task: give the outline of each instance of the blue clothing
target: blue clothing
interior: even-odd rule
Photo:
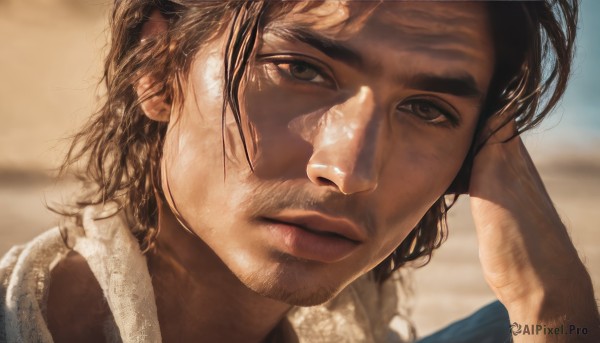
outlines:
[[[416,341],[416,343],[494,343],[507,343],[512,341],[510,329],[510,323],[508,313],[504,306],[498,300],[487,305],[468,317],[455,322],[443,329],[431,335]]]

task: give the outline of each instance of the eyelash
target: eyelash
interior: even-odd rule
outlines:
[[[419,98],[411,98],[404,101],[399,105],[395,108],[400,112],[408,113],[415,116],[426,124],[437,127],[449,127],[454,128],[459,126],[460,122],[458,115],[452,113],[455,111],[451,110],[445,109],[443,105],[439,105],[436,101],[427,99]],[[414,112],[416,112],[412,107],[416,105],[423,105],[428,106],[432,108],[447,119],[441,122],[436,122],[432,120],[428,120],[419,115]],[[410,106],[410,109],[401,109],[402,106]]]
[[[334,77],[332,77],[330,72],[326,72],[324,67],[320,67],[314,63],[308,61],[304,58],[297,58],[287,55],[289,56],[264,56],[260,58],[270,64],[274,65],[277,69],[277,71],[287,78],[297,82],[300,82],[309,84],[313,84],[324,87],[337,89],[338,87]],[[290,71],[285,70],[280,66],[286,64],[292,66],[299,66],[301,65],[309,68],[315,71],[324,81],[319,83],[300,79],[292,75]]]
[[[338,86],[334,79],[329,72],[324,71],[325,68],[317,65],[306,60],[303,55],[301,59],[293,55],[284,56],[280,55],[271,56],[267,55],[258,58],[276,67],[278,72],[287,78],[297,82],[308,84],[314,84],[322,87],[338,89]],[[398,111],[408,113],[415,116],[426,124],[436,127],[441,127],[454,128],[460,126],[460,120],[457,114],[453,114],[454,110],[445,109],[444,107],[452,107],[449,105],[444,106],[438,104],[439,101],[432,100],[425,98],[411,98],[404,101],[396,107]],[[318,75],[324,79],[326,84],[299,79],[291,74],[291,72],[280,67],[285,64],[296,66],[303,65],[315,71]],[[409,105],[412,106],[422,104],[432,107],[447,119],[441,122],[436,122],[424,119],[423,117],[416,114],[414,110],[403,110],[398,107]]]

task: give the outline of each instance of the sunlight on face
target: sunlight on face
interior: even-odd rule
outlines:
[[[165,142],[162,180],[170,185],[172,201],[189,226],[203,239],[241,281],[259,293],[294,304],[307,305],[321,303],[338,293],[342,288],[377,265],[399,245],[433,203],[444,193],[458,172],[467,153],[493,68],[493,51],[484,3],[386,2],[376,5],[370,2],[333,2],[320,5],[300,3],[290,13],[272,13],[242,92],[243,127],[254,172],[248,167],[235,121],[228,112],[225,125],[226,180],[223,176],[221,128],[223,37],[202,48],[193,65],[183,111],[170,125]]]

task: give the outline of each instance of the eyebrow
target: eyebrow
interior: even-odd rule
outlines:
[[[293,41],[299,41],[309,45],[331,58],[358,69],[364,69],[366,64],[360,53],[348,47],[309,29],[296,26],[292,27],[276,27],[268,29],[267,32],[271,33],[283,39]],[[438,75],[426,73],[411,76],[407,82],[406,77],[398,76],[396,78],[398,82],[406,85],[412,88],[431,92],[448,94],[460,97],[483,99],[483,93],[478,87],[473,76],[466,72],[460,72],[444,75]]]
[[[305,28],[295,26],[293,27],[275,27],[268,30],[267,32],[271,33],[283,39],[299,41],[309,45],[331,58],[349,65],[356,68],[360,68],[364,67],[364,60],[358,52],[346,46],[313,31]]]
[[[472,75],[465,72],[461,73],[444,75],[426,74],[418,74],[409,78],[407,82],[404,77],[397,77],[398,81],[407,85],[408,87],[431,92],[448,94],[460,97],[481,99],[483,97],[483,93],[479,89]]]

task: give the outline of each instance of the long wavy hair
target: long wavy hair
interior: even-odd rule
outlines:
[[[157,232],[157,197],[163,197],[160,181],[160,159],[167,125],[147,118],[139,107],[141,103],[153,96],[164,97],[174,110],[181,107],[183,100],[183,87],[194,57],[206,41],[221,33],[227,34],[224,62],[223,116],[227,107],[231,110],[237,123],[242,142],[246,142],[241,126],[241,114],[239,100],[240,85],[251,62],[262,30],[270,21],[298,6],[319,6],[322,2],[259,1],[133,0],[129,1],[115,1],[110,21],[109,51],[105,61],[102,81],[106,91],[101,107],[74,138],[61,169],[63,173],[75,163],[83,167],[78,169],[79,176],[94,185],[93,190],[74,205],[75,210],[64,214],[77,217],[84,206],[112,200],[117,202],[130,213],[131,229],[144,251],[151,247]],[[516,119],[519,134],[536,126],[548,115],[564,93],[571,70],[578,13],[578,0],[546,0],[548,1],[487,2],[497,60],[490,88],[479,119],[478,133],[489,116],[514,113],[513,117],[505,115],[505,122]],[[447,236],[446,214],[459,195],[467,191],[470,163],[482,144],[473,144],[461,171],[447,193],[454,196],[442,195],[394,252],[371,272],[378,282],[384,282],[400,267],[411,261],[416,261],[423,265],[428,262],[433,251],[440,246]],[[166,32],[141,40],[141,27],[154,9],[160,11],[169,24]],[[143,99],[137,96],[135,86],[144,75],[153,75],[157,83]]]

